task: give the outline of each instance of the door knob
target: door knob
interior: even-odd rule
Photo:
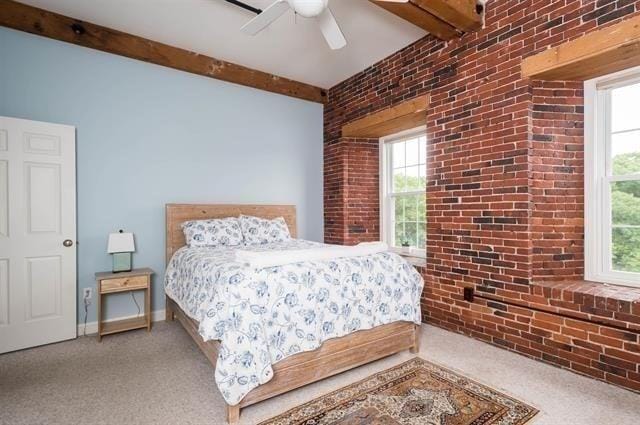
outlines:
[[[73,241],[69,239],[67,239],[63,241],[63,246],[67,247],[71,247],[73,245]]]

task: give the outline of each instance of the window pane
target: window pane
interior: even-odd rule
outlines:
[[[411,191],[420,190],[425,188],[420,179],[420,166],[406,167],[406,191]]]
[[[404,222],[400,222],[395,224],[395,231],[394,246],[399,247],[403,245],[401,244],[405,241]]]
[[[423,194],[416,195],[400,196],[395,198],[394,217],[394,232],[395,230],[394,245],[400,247],[403,243],[407,243],[412,247],[425,248],[426,233],[424,213],[426,201]]]
[[[624,175],[636,173],[640,173],[640,131],[633,131],[631,132],[621,133],[612,135],[611,145],[612,159],[612,165],[613,175]],[[640,125],[640,113],[636,118]]]
[[[416,247],[417,247],[417,223],[413,222],[408,222],[406,223],[405,224],[405,241],[409,241],[409,246]]]
[[[397,193],[406,191],[407,185],[405,175],[405,171],[404,167],[399,169],[393,169],[393,185],[392,192]]]
[[[640,116],[638,113],[637,103],[640,98],[640,83],[614,89],[611,94],[612,112],[612,131],[614,132],[640,128]]]
[[[636,227],[621,227],[612,229],[612,268],[617,271],[636,272],[640,272],[640,228]]]
[[[422,223],[418,223],[418,248],[426,248],[426,226],[424,222]]]
[[[412,165],[416,165],[420,163],[419,154],[419,145],[417,137],[416,139],[411,139],[406,142],[406,165],[408,166]]]
[[[395,198],[394,203],[394,214],[393,221],[397,223],[405,221],[404,208],[405,199],[398,197],[400,198]]]
[[[612,220],[613,225],[627,225],[640,226],[640,181],[623,181],[611,183]]]
[[[392,148],[393,168],[404,167],[405,165],[405,142],[397,143],[392,144]]]
[[[408,221],[414,221],[412,222],[418,221],[418,196],[414,196],[406,197],[405,200],[405,220]]]

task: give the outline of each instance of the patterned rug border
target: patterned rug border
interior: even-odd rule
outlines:
[[[424,359],[424,358],[417,356],[413,358],[386,369],[372,374],[352,383],[343,386],[337,389],[315,397],[304,403],[293,407],[275,416],[265,419],[256,425],[268,425],[281,418],[289,416],[295,411],[301,410],[312,405],[320,400],[333,396],[348,389],[362,384],[374,377],[381,374],[391,372],[413,364],[417,367],[425,365],[438,369],[443,369],[480,387],[482,387],[515,403],[518,403],[527,406],[531,411],[527,416],[522,418],[520,425],[530,425],[538,414],[540,413],[540,409],[529,402],[525,402],[501,388],[497,389],[474,378],[468,377],[467,374],[457,369]],[[334,409],[346,401],[344,400],[338,400],[327,408]]]
[[[437,362],[430,361],[420,357],[416,357],[405,362],[406,363],[417,358],[422,360],[424,362],[450,371],[457,375],[459,375],[476,384],[481,386],[486,387],[499,394],[514,401],[524,404],[534,410],[532,414],[528,419],[528,421],[522,425],[530,425],[535,416],[543,410],[535,404],[529,401],[523,401],[517,396],[502,387],[497,387],[495,388],[487,384],[483,383],[481,379],[469,376],[466,372],[454,367],[444,365]]]
[[[512,400],[526,405],[533,410],[532,414],[523,425],[529,425],[533,423],[533,421],[538,419],[540,417],[535,417],[537,414],[542,412],[541,408],[536,405],[536,404],[529,401],[523,401],[517,396],[502,387],[497,387],[495,388],[482,382],[480,378],[471,377],[465,372],[457,368],[445,365],[418,357],[425,362],[438,367],[449,370],[455,374],[463,377],[470,381],[471,381],[478,385],[486,387],[503,396]],[[414,359],[408,361],[415,360]]]

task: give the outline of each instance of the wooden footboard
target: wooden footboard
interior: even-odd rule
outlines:
[[[241,408],[323,379],[356,367],[408,349],[413,353],[418,353],[420,344],[420,326],[410,322],[397,322],[357,332],[342,337],[329,340],[316,350],[297,354],[280,361],[274,365],[274,376],[271,381],[254,389],[246,395],[239,405],[228,407],[228,421],[232,424],[238,421]],[[198,324],[187,316],[174,301],[167,297],[166,308],[167,320],[177,319],[201,349],[215,368],[219,343],[215,341],[205,342],[197,332]]]

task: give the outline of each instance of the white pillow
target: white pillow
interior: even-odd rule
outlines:
[[[241,215],[239,218],[240,225],[244,238],[245,244],[249,245],[264,244],[274,242],[279,242],[291,239],[290,233],[287,224],[283,217],[279,217],[271,220],[252,216]]]
[[[182,228],[184,233],[186,242],[189,247],[215,246],[237,246],[243,244],[243,237],[238,219],[234,217],[229,218],[187,221],[182,224]]]

